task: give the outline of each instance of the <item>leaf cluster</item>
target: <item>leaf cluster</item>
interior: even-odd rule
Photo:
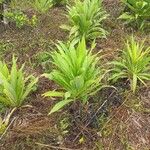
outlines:
[[[18,70],[16,62],[18,60],[14,58],[16,57],[13,57],[12,62],[12,66],[10,72],[9,69],[5,62],[2,62],[0,61],[0,97],[0,104],[1,102],[4,106],[11,107],[18,107],[22,105],[24,101],[32,90],[34,89],[34,87],[38,80],[38,78],[36,78],[32,75],[25,77],[25,75],[23,71],[24,65],[19,69]]]
[[[88,98],[102,88],[102,84],[101,81],[104,75],[102,70],[98,64],[99,58],[96,54],[92,54],[92,51],[95,46],[95,43],[92,44],[92,46],[91,50],[87,50],[85,41],[84,37],[80,43],[79,43],[77,47],[76,47],[74,42],[72,42],[68,45],[65,44],[61,42],[60,43],[56,45],[58,50],[52,53],[52,62],[55,67],[51,73],[49,74],[44,74],[45,77],[47,77],[51,80],[52,80],[56,83],[62,88],[61,92],[51,91],[45,93],[44,96],[57,97],[62,97],[64,98],[61,102],[57,103],[54,107],[51,112],[56,112],[61,105],[61,107],[71,102],[76,100],[80,100],[85,104],[88,100]]]
[[[119,18],[125,20],[125,24],[129,24],[141,30],[143,30],[147,28],[147,30],[150,26],[150,21],[149,23],[150,15],[150,1],[148,0],[123,0],[123,1],[128,9],[128,10],[123,13]]]
[[[110,79],[114,81],[116,81],[121,78],[125,78],[129,79],[132,91],[135,92],[137,86],[137,82],[139,81],[145,85],[146,85],[145,80],[150,80],[150,47],[146,48],[145,49],[144,42],[144,41],[140,43],[136,42],[134,38],[132,37],[128,40],[124,49],[122,53],[122,56],[117,60],[110,63],[113,64],[112,75]]]
[[[65,29],[69,31],[70,31],[70,38],[72,39],[76,39],[81,40],[83,36],[84,36],[86,40],[89,40],[99,38],[106,38],[107,32],[102,26],[102,22],[108,17],[108,14],[103,9],[102,4],[102,0],[83,0],[85,1],[76,0],[74,6],[67,6],[68,12],[67,17],[69,21],[69,25],[62,25],[61,28]]]

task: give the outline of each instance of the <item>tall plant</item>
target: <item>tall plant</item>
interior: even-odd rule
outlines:
[[[85,1],[76,0],[74,6],[67,6],[68,12],[67,17],[69,21],[69,25],[63,25],[61,26],[62,28],[67,30],[70,31],[70,36],[72,39],[76,39],[81,40],[82,37],[85,36],[85,39],[89,40],[92,39],[101,38],[105,38],[107,33],[105,29],[102,26],[103,21],[108,17],[108,14],[103,10],[102,5],[102,0],[83,0]]]
[[[50,114],[57,111],[66,105],[77,100],[79,100],[84,103],[86,103],[91,95],[92,95],[102,88],[102,83],[101,81],[103,77],[102,70],[98,65],[99,57],[97,57],[97,54],[92,55],[92,51],[95,45],[96,44],[93,44],[91,50],[87,50],[86,45],[84,37],[80,43],[79,43],[77,49],[73,42],[72,43],[68,45],[64,44],[61,42],[56,46],[58,50],[51,54],[53,60],[52,63],[54,64],[55,68],[50,74],[45,74],[43,75],[51,80],[52,80],[59,85],[61,89],[57,91],[49,91],[44,94],[44,96],[55,97],[61,97],[62,100],[56,104],[50,112]]]
[[[114,82],[121,78],[127,78],[130,82],[131,89],[134,93],[136,90],[138,81],[146,85],[145,80],[150,80],[150,47],[146,48],[145,47],[144,42],[139,43],[135,41],[135,40],[132,36],[131,39],[127,41],[125,48],[123,51],[122,56],[117,60],[112,62],[113,66],[112,71],[112,75],[110,79],[114,81]]]

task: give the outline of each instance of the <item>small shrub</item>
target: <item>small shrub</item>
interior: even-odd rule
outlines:
[[[26,16],[23,12],[19,11],[14,11],[16,12],[6,12],[4,15],[6,18],[14,22],[15,22],[17,27],[20,28],[25,25],[28,21],[28,19],[27,14]]]
[[[125,20],[125,24],[129,24],[134,26],[135,27],[141,29],[139,30],[144,30],[145,28],[149,28],[150,26],[150,1],[148,0],[124,0],[123,2],[125,3],[127,8],[128,8],[128,11],[124,12],[119,18]]]
[[[102,5],[102,0],[84,0],[83,2],[79,0],[76,0],[75,2],[75,6],[69,7],[71,6],[67,6],[68,10],[67,19],[68,17],[70,25],[62,25],[61,28],[65,29],[69,31],[70,31],[70,38],[72,39],[76,39],[80,40],[84,35],[86,37],[84,38],[88,40],[92,39],[101,38],[106,38],[106,36],[107,32],[103,29],[102,25],[102,21],[103,21],[107,18],[108,14],[103,10]]]
[[[50,113],[50,114],[57,111],[69,103],[74,102],[72,101],[80,100],[85,104],[88,100],[91,95],[95,94],[98,90],[102,88],[102,85],[101,80],[103,77],[102,70],[101,68],[96,65],[98,65],[99,57],[97,57],[97,54],[93,55],[92,52],[93,47],[94,49],[94,43],[90,51],[87,50],[86,46],[85,39],[82,39],[77,48],[75,46],[73,42],[71,44],[67,45],[60,42],[57,46],[58,51],[55,51],[52,55],[52,62],[56,68],[49,74],[45,74],[43,75],[51,80],[52,80],[60,86],[62,90],[61,91],[63,92],[51,91],[47,92],[43,95],[45,96],[54,97],[62,97],[63,99],[54,106]]]
[[[18,28],[22,28],[23,26],[28,25],[34,27],[37,25],[37,19],[36,15],[33,15],[31,19],[27,18],[29,17],[21,11],[9,11],[5,13],[4,16],[8,19],[13,22],[15,22],[15,23]]]
[[[136,42],[134,38],[132,37],[131,39],[127,41],[125,49],[123,51],[121,58],[118,58],[120,59],[111,63],[111,64],[115,65],[114,66],[112,70],[112,75],[110,79],[114,81],[116,81],[121,78],[127,78],[130,82],[131,89],[134,93],[135,92],[137,85],[137,83],[138,81],[146,85],[145,80],[150,80],[150,73],[149,75],[150,69],[150,47],[146,48],[145,49],[144,42],[140,43]]]
[[[34,88],[35,84],[37,83],[38,79],[31,75],[27,77],[26,78],[23,71],[24,65],[19,69],[17,69],[17,66],[16,61],[17,61],[13,56],[12,63],[13,63],[10,72],[8,66],[7,67],[6,63],[0,61],[0,97],[0,103],[6,106],[11,107],[17,107],[21,106],[24,101],[28,95]]]

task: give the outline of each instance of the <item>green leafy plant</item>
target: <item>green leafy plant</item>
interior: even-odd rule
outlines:
[[[28,19],[27,14],[26,16],[23,12],[19,11],[16,11],[12,12],[7,12],[3,15],[8,19],[10,19],[10,20],[15,22],[17,27],[20,28],[25,25],[28,21]]]
[[[126,5],[127,9],[128,7],[127,11],[126,11],[118,18],[125,20],[125,24],[127,24],[134,25],[135,27],[140,29],[143,30],[146,28],[150,27],[150,21],[149,23],[150,15],[150,1],[148,0],[123,0],[123,1]]]
[[[53,0],[35,0],[33,4],[32,4],[35,9],[36,10],[40,13],[45,13],[51,8],[53,4]]]
[[[20,28],[24,26],[25,25],[29,25],[33,27],[36,26],[37,22],[37,18],[36,15],[33,15],[31,19],[27,18],[29,17],[21,11],[19,10],[15,11],[11,11],[5,12],[4,16],[11,21],[15,22],[17,27]]]
[[[75,2],[75,6],[69,7],[71,6],[67,6],[68,10],[68,12],[67,17],[69,21],[69,25],[62,25],[61,28],[65,29],[69,31],[70,31],[70,38],[80,40],[84,35],[86,40],[95,39],[100,37],[101,38],[106,38],[106,36],[107,32],[103,29],[102,24],[103,20],[104,20],[107,18],[108,14],[103,10],[102,5],[102,0],[84,0],[83,2],[79,0],[76,0]]]
[[[46,74],[42,75],[57,83],[61,88],[61,93],[60,90],[56,91],[50,91],[45,93],[44,96],[47,97],[60,97],[64,99],[57,103],[56,104],[50,112],[49,114],[50,114],[57,111],[68,104],[77,100],[81,100],[80,101],[85,104],[88,100],[90,96],[94,94],[99,90],[102,88],[102,83],[101,81],[104,75],[102,72],[102,70],[98,65],[99,57],[97,57],[97,54],[93,55],[92,51],[95,46],[95,42],[94,44],[93,42],[91,50],[87,50],[86,45],[84,37],[80,43],[79,43],[77,49],[74,42],[72,42],[68,45],[64,44],[61,41],[57,46],[58,51],[56,51],[51,55],[53,60],[52,62],[56,68],[50,74]]]
[[[17,66],[16,61],[18,60],[14,58],[16,57],[13,57],[12,62],[12,66],[10,72],[8,66],[7,67],[6,63],[0,61],[0,97],[0,103],[7,107],[17,107],[21,106],[24,101],[32,90],[33,90],[36,83],[37,83],[38,79],[31,75],[27,77],[25,77],[25,75],[23,71],[24,65],[19,69],[17,69]]]
[[[140,43],[136,42],[133,36],[131,39],[127,41],[126,46],[121,57],[119,60],[111,62],[114,66],[113,65],[111,80],[116,81],[121,78],[126,78],[130,81],[130,85],[133,92],[135,92],[137,87],[137,83],[138,81],[146,85],[145,80],[150,80],[150,73],[149,75],[150,69],[150,47],[146,48],[145,49],[144,42],[144,41]]]

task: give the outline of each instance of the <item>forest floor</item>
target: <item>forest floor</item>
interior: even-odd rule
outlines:
[[[129,87],[127,82],[116,84],[120,92],[113,89],[104,89],[91,98],[91,105],[83,108],[80,104],[76,104],[67,109],[49,116],[47,115],[51,107],[54,102],[40,96],[45,92],[56,87],[54,83],[40,76],[48,69],[49,71],[53,68],[47,62],[43,63],[44,60],[48,61],[43,52],[55,50],[54,44],[59,40],[63,41],[67,40],[68,33],[64,32],[59,26],[68,22],[65,16],[65,7],[54,7],[46,14],[38,16],[40,21],[36,28],[25,27],[21,29],[16,28],[13,24],[5,27],[0,23],[0,58],[5,60],[9,63],[11,62],[11,58],[13,53],[18,57],[18,64],[26,63],[26,67],[25,69],[27,73],[33,73],[34,75],[40,77],[38,86],[36,91],[30,95],[25,105],[17,110],[12,117],[12,122],[6,134],[1,138],[0,145],[0,150],[72,150],[76,149],[81,150],[150,150],[150,91],[149,84],[147,88],[142,87],[138,89],[138,92],[134,95],[128,90],[124,90]],[[132,30],[128,28],[125,28],[121,21],[117,20],[118,17],[123,9],[119,0],[104,0],[104,4],[105,8],[110,15],[108,19],[105,21],[104,26],[109,33],[106,39],[98,39],[97,41],[96,51],[102,51],[105,55],[103,63],[113,59],[119,55],[119,51],[123,48],[125,39],[130,35]],[[133,31],[136,39],[140,41],[146,38],[146,44],[150,46],[150,35],[148,34]],[[27,15],[32,15],[34,12],[30,9],[25,11],[29,14]]]

